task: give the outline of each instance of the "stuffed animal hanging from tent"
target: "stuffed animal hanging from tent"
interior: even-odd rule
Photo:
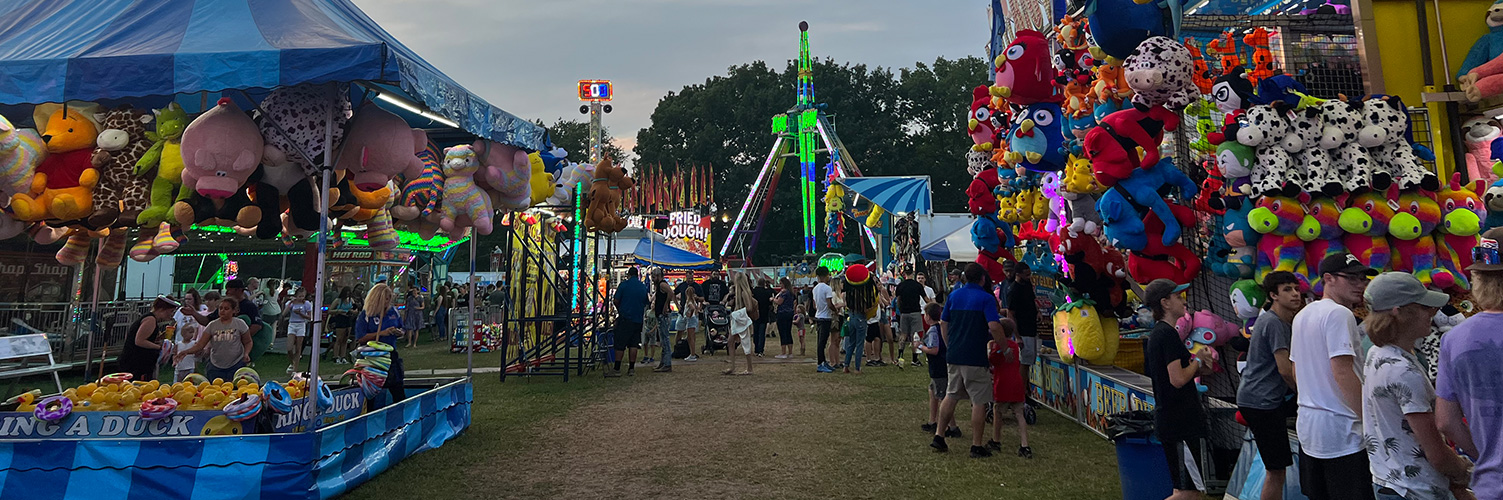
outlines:
[[[1156,36],[1145,40],[1124,60],[1124,69],[1128,84],[1135,91],[1131,101],[1137,106],[1165,106],[1172,110],[1181,110],[1199,95],[1195,85],[1191,54],[1185,46],[1168,37]]]
[[[971,150],[978,152],[989,152],[993,150],[997,143],[998,130],[1003,130],[991,106],[992,99],[988,87],[983,85],[973,88],[973,94],[974,98],[971,104],[967,127],[969,136],[973,142]]]
[[[545,163],[539,153],[528,153],[516,147],[488,140],[477,140],[472,146],[479,156],[482,168],[476,180],[491,198],[493,208],[500,210],[518,210],[528,208],[531,199],[530,186],[532,173],[535,169],[534,163]]]
[[[338,150],[344,138],[348,123],[353,115],[347,84],[306,84],[288,87],[278,87],[264,98],[253,115],[268,146],[276,148],[287,162],[301,168],[305,176],[318,177],[318,168],[324,164],[326,150]],[[317,230],[317,226],[303,229]],[[331,131],[333,136],[326,137]]]
[[[1345,232],[1339,224],[1340,215],[1345,205],[1345,194],[1335,198],[1324,196],[1313,198],[1307,203],[1306,216],[1296,231],[1296,235],[1304,242],[1306,267],[1308,271],[1308,279],[1314,292],[1318,294],[1323,292],[1322,271],[1318,268],[1321,261],[1329,255],[1348,253],[1344,241]]]
[[[1409,117],[1400,100],[1391,96],[1367,98],[1362,108],[1366,125],[1358,133],[1358,143],[1365,148],[1373,164],[1371,184],[1376,189],[1385,189],[1391,184],[1397,184],[1400,190],[1422,189],[1433,192],[1440,189],[1438,177],[1421,164],[1406,137],[1409,125]]]
[[[1187,284],[1198,275],[1203,261],[1192,251],[1181,243],[1164,244],[1158,236],[1165,230],[1166,224],[1157,216],[1150,214],[1143,217],[1141,223],[1144,229],[1146,245],[1142,250],[1129,252],[1127,259],[1128,272],[1137,282],[1147,282],[1161,278],[1169,279],[1179,284]],[[1196,216],[1190,208],[1176,203],[1170,206],[1176,226],[1191,227],[1196,221]]]
[[[4,117],[0,115],[0,202],[8,206],[12,196],[30,192],[32,185],[36,166],[44,159],[47,153],[46,146],[38,132],[33,129],[19,129]],[[14,218],[10,212],[0,207],[0,239],[7,239],[25,232],[26,224]]]
[[[1250,205],[1252,197],[1251,175],[1256,166],[1256,154],[1254,149],[1235,141],[1226,141],[1217,146],[1216,159],[1216,165],[1225,180],[1223,194],[1224,203],[1230,210],[1244,204]]]
[[[990,94],[1014,105],[1023,106],[1041,102],[1060,102],[1061,98],[1054,81],[1056,74],[1051,62],[1051,48],[1042,33],[1032,30],[1018,30],[1013,41],[995,60],[995,85],[990,88]],[[995,103],[992,107],[1000,109]]]
[[[1063,151],[1062,110],[1058,104],[1050,102],[1042,102],[1029,105],[1014,126],[1007,134],[1009,149],[1004,158],[1010,165],[1036,172],[1056,172],[1063,169],[1065,159]]]
[[[280,233],[306,235],[318,230],[320,226],[319,194],[305,170],[281,149],[269,143],[264,147],[258,180],[253,184],[254,201],[260,212],[260,219],[256,226],[256,237],[263,239],[276,238]]]
[[[1221,238],[1212,240],[1224,241],[1229,251],[1220,257],[1216,266],[1210,269],[1213,273],[1235,279],[1252,278],[1257,268],[1257,247],[1262,234],[1253,230],[1249,216],[1254,207],[1250,201],[1234,207],[1230,207],[1221,219],[1222,224],[1219,230]]]
[[[1399,208],[1389,224],[1390,244],[1393,249],[1393,270],[1412,273],[1425,285],[1444,289],[1455,285],[1455,276],[1438,264],[1439,252],[1433,233],[1442,220],[1441,209],[1432,193],[1421,191],[1403,191],[1397,199]]]
[[[620,203],[625,193],[635,186],[635,182],[628,176],[623,168],[615,166],[611,158],[607,156],[595,167],[595,176],[589,190],[589,205],[585,213],[585,221],[586,229],[615,233],[625,228],[627,220],[619,214]],[[834,183],[830,189],[834,190]]]
[[[1170,8],[1168,13],[1156,2],[1152,3],[1148,0],[1086,0],[1082,13],[1088,18],[1092,38],[1106,55],[1124,58],[1145,39],[1151,36],[1177,36],[1179,17],[1173,14],[1177,11],[1182,12],[1182,0],[1170,0],[1166,3]],[[1166,26],[1166,17],[1172,22]]]
[[[151,179],[134,174],[136,163],[150,148],[151,144],[146,135],[145,125],[153,120],[153,115],[135,110],[126,104],[117,108],[100,114],[98,119],[102,127],[91,162],[94,168],[100,172],[100,180],[94,189],[95,211],[81,223],[84,228],[95,231],[107,228],[126,228],[138,226],[137,217],[149,205]],[[112,233],[111,237],[124,238],[122,230],[118,236]]]
[[[399,199],[389,210],[393,218],[404,221],[408,227],[425,239],[432,238],[440,227],[442,214],[442,191],[444,180],[443,166],[434,151],[435,146],[430,144],[429,148],[416,154],[424,164],[423,173],[417,178],[405,179]]]
[[[1454,276],[1456,285],[1463,289],[1471,289],[1466,270],[1472,263],[1472,250],[1476,247],[1482,221],[1486,214],[1480,198],[1475,194],[1485,186],[1480,179],[1469,184],[1461,184],[1461,174],[1455,171],[1449,184],[1437,195],[1442,213],[1442,223],[1438,227],[1440,233],[1437,237],[1440,265]]]
[[[1266,195],[1257,201],[1256,206],[1248,215],[1249,222],[1254,230],[1262,235],[1259,239],[1256,278],[1260,283],[1268,273],[1275,271],[1288,271],[1303,276],[1308,276],[1304,262],[1306,251],[1304,243],[1296,236],[1300,225],[1304,223],[1306,212],[1303,205],[1304,200],[1274,195]]]
[[[260,210],[252,204],[244,188],[263,160],[265,142],[253,120],[239,109],[229,98],[221,98],[216,106],[198,117],[183,131],[181,145],[182,159],[185,167],[182,174],[183,187],[173,208],[174,217],[182,228],[205,222],[218,225],[254,228],[261,220]]]
[[[1381,271],[1389,268],[1392,256],[1388,239],[1390,223],[1395,216],[1397,204],[1390,204],[1390,200],[1398,200],[1399,194],[1396,187],[1391,186],[1387,192],[1371,189],[1365,189],[1350,196],[1339,220],[1340,225],[1347,234],[1344,238],[1344,242],[1349,252],[1353,255],[1364,265]]]
[[[1122,60],[1117,58],[1107,57],[1102,63],[1094,68],[1095,77],[1092,89],[1098,103],[1116,103],[1118,110],[1123,102],[1131,98],[1133,91],[1131,87],[1127,82]]]
[[[470,145],[459,145],[444,149],[445,155],[442,166],[444,179],[442,203],[442,216],[439,225],[451,235],[459,235],[464,227],[474,227],[478,233],[483,235],[492,233],[492,209],[488,195],[476,184],[474,177],[480,168],[478,156]]]
[[[157,226],[170,217],[173,204],[178,198],[181,190],[184,159],[181,153],[181,137],[190,120],[184,109],[174,101],[162,109],[153,111],[155,115],[155,131],[147,133],[147,138],[154,141],[151,147],[136,164],[135,173],[139,176],[152,175],[150,204],[138,217],[137,222],[143,227]]]
[[[12,196],[11,209],[17,219],[24,221],[60,220],[67,221],[84,218],[93,211],[93,189],[99,180],[99,172],[90,164],[99,128],[95,120],[98,106],[91,103],[75,103],[63,104],[47,103],[34,107],[34,118],[49,154],[35,168],[32,185],[30,191]]]
[[[1195,43],[1193,38],[1185,37],[1182,42],[1190,55],[1193,69],[1192,80],[1200,94],[1210,94],[1213,89],[1215,81],[1215,76],[1210,69],[1199,46]]]
[[[1494,162],[1494,150],[1496,146],[1503,145],[1503,141],[1497,141],[1503,134],[1503,128],[1495,117],[1478,116],[1467,120],[1463,127],[1465,131],[1464,137],[1467,149],[1466,158],[1468,178],[1473,181],[1480,180],[1486,185],[1498,180],[1498,176],[1492,172],[1492,166]]]
[[[364,209],[351,218],[358,221],[366,220],[384,208],[393,195],[387,187],[390,181],[400,174],[412,179],[421,176],[424,165],[416,154],[425,149],[428,141],[424,130],[410,128],[403,119],[373,103],[365,103],[352,119],[339,151],[335,168],[345,172],[347,176],[340,184],[341,207],[352,204]]]
[[[1060,344],[1062,353],[1068,350],[1073,357],[1096,365],[1109,365],[1115,359],[1120,340],[1119,324],[1116,318],[1101,314],[1092,300],[1077,300],[1065,304],[1053,314],[1057,339],[1065,339]]]
[[[1083,50],[1089,48],[1088,27],[1088,21],[1083,18],[1078,18],[1067,14],[1061,18],[1060,22],[1054,28],[1057,40],[1062,47],[1069,50]]]
[[[1061,189],[1060,196],[1067,202],[1068,230],[1079,233],[1099,234],[1102,221],[1095,207],[1098,195],[1104,192],[1106,188],[1098,183],[1092,173],[1090,161],[1072,156],[1067,163],[1067,167],[1061,179]]]
[[[1103,311],[1117,317],[1123,317],[1132,314],[1123,292],[1126,286],[1125,279],[1127,275],[1125,260],[1116,249],[1104,246],[1093,235],[1063,231],[1058,236],[1058,243],[1053,248],[1069,265],[1067,276],[1060,279],[1061,283],[1081,292],[1088,298],[1101,305]]]
[[[1333,163],[1333,168],[1347,192],[1355,192],[1369,185],[1372,174],[1373,165],[1366,150],[1359,144],[1358,133],[1363,130],[1363,102],[1359,100],[1348,100],[1342,95],[1338,99],[1328,100],[1318,105],[1322,115],[1323,131],[1320,146],[1326,150]]]

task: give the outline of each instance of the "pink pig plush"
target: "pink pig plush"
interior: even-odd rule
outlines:
[[[233,224],[247,228],[256,226],[260,218],[260,210],[251,203],[244,186],[263,159],[264,141],[255,122],[243,112],[228,98],[221,98],[216,105],[189,124],[182,134],[181,153],[185,168],[182,175],[183,187],[173,208],[174,216],[184,227],[206,221],[221,225]]]
[[[404,173],[407,179],[418,178],[422,173],[424,165],[417,153],[427,148],[426,132],[410,128],[402,118],[371,103],[366,103],[354,116],[341,146],[335,168],[346,172],[346,187],[353,191],[354,203],[365,209],[378,210],[384,208],[392,195],[387,187],[393,177]]]

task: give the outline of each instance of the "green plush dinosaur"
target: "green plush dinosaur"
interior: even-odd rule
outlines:
[[[139,176],[145,175],[154,168],[155,174],[151,189],[151,203],[138,217],[138,223],[144,226],[155,226],[166,219],[175,200],[179,198],[184,163],[180,153],[182,134],[189,122],[188,115],[182,107],[175,102],[169,104],[166,108],[153,111],[156,115],[156,131],[147,133],[147,138],[153,141],[153,145],[136,164],[135,173]]]

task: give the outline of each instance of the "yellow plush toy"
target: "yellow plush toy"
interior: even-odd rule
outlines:
[[[91,103],[70,103],[66,105],[50,103],[36,106],[34,116],[49,155],[36,167],[30,191],[13,195],[11,205],[17,220],[38,221],[50,219],[73,220],[88,216],[93,211],[92,192],[99,179],[99,171],[93,167],[91,160],[99,128],[95,120],[98,106]]]
[[[1056,334],[1056,339],[1062,359],[1077,358],[1098,365],[1109,365],[1114,361],[1119,345],[1119,329],[1116,319],[1099,314],[1090,300],[1078,300],[1066,304],[1056,311],[1054,319]]]
[[[531,169],[531,174],[529,182],[530,188],[530,205],[536,205],[544,202],[555,191],[554,180],[551,174],[545,172],[545,164],[538,153],[535,152],[528,155]]]

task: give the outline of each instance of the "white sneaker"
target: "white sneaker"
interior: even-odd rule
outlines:
[[[685,360],[683,361],[688,361],[693,362],[691,361],[696,361],[699,359],[697,355],[692,354],[683,359]]]
[[[294,372],[293,368],[290,366],[286,368],[286,373],[290,374]]]
[[[781,354],[774,356],[776,360],[777,359],[786,359],[790,356],[784,354]]]

